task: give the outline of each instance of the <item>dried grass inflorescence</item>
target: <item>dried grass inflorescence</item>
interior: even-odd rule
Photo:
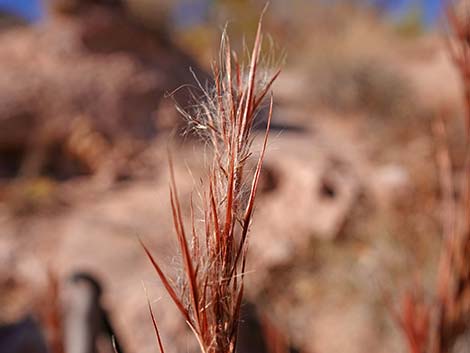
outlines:
[[[448,198],[446,224],[444,228],[444,240],[437,286],[438,303],[437,322],[434,335],[435,341],[435,352],[446,352],[450,351],[457,338],[465,332],[470,333],[470,15],[468,11],[462,16],[456,16],[454,8],[449,7],[447,16],[455,41],[449,45],[449,50],[463,83],[466,109],[465,115],[466,147],[462,186],[449,183],[448,190],[442,194],[454,195],[456,190],[460,191],[458,198]],[[450,163],[441,163],[441,175],[448,175],[443,180],[454,180],[451,167]],[[445,139],[445,127],[442,123],[440,128],[442,139]],[[444,158],[450,161],[450,157]]]
[[[212,151],[212,158],[207,167],[207,179],[203,181],[200,192],[202,227],[196,224],[195,206],[191,197],[190,230],[185,228],[171,160],[170,165],[171,182],[170,193],[175,232],[177,237],[184,273],[177,288],[165,273],[147,248],[143,245],[147,255],[170,296],[197,338],[202,353],[231,353],[235,351],[240,310],[243,295],[248,233],[253,213],[259,178],[266,147],[273,106],[271,94],[265,135],[255,170],[246,166],[252,155],[252,131],[256,116],[280,71],[274,71],[271,77],[259,71],[262,40],[260,20],[254,44],[246,71],[231,50],[228,36],[223,33],[219,61],[213,65],[214,89],[206,89],[199,84],[203,94],[192,113],[180,110],[187,119],[191,128],[203,135]],[[160,349],[163,349],[153,313],[152,317]]]
[[[461,336],[470,334],[470,149],[470,13],[457,13],[455,7],[449,6],[447,12],[447,17],[452,37],[448,42],[448,50],[463,83],[466,110],[465,115],[466,147],[462,185],[456,185],[452,167],[452,162],[449,152],[445,125],[442,119],[436,122],[433,128],[436,139],[437,160],[439,168],[440,181],[443,198],[443,241],[433,305],[426,304],[422,298],[418,299],[409,295],[405,299],[402,306],[401,322],[411,353],[422,353],[426,352],[439,353],[451,352]]]

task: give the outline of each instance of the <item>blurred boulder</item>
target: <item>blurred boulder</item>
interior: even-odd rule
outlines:
[[[306,248],[312,239],[318,239],[329,241],[337,239],[349,218],[362,190],[361,181],[356,173],[358,167],[349,161],[347,156],[337,154],[332,148],[322,145],[320,141],[306,134],[300,136],[286,135],[281,139],[273,141],[272,153],[267,155],[260,185],[260,204],[256,212],[257,221],[253,226],[253,231],[256,235],[252,240],[252,250],[260,254],[253,260],[268,267],[281,265],[289,262],[298,255],[299,251]]]

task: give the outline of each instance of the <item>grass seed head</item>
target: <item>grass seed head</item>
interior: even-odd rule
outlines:
[[[269,75],[263,71],[261,56],[262,37],[260,20],[254,44],[247,66],[239,62],[237,55],[232,52],[228,36],[225,31],[222,36],[219,58],[213,65],[213,86],[205,87],[195,78],[203,96],[197,97],[193,94],[195,102],[190,111],[178,108],[182,115],[187,119],[189,128],[198,133],[211,148],[211,159],[207,166],[207,179],[203,181],[200,192],[202,227],[195,223],[195,207],[191,198],[190,205],[191,213],[190,230],[185,227],[175,180],[173,165],[170,157],[170,198],[175,232],[178,242],[184,272],[178,288],[174,287],[171,280],[162,270],[144,244],[145,251],[170,296],[197,338],[202,352],[207,353],[230,353],[235,352],[240,311],[243,294],[249,227],[252,219],[259,178],[266,147],[273,106],[273,99],[269,92],[280,71],[273,72]],[[247,163],[253,156],[252,148],[254,123],[262,104],[270,96],[266,131],[255,170],[248,168]]]

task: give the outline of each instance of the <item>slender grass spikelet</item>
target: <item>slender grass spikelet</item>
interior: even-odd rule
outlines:
[[[249,228],[252,218],[261,169],[266,148],[273,107],[273,100],[270,89],[281,70],[266,74],[260,66],[262,40],[261,18],[247,68],[241,63],[231,49],[228,35],[224,32],[221,42],[220,54],[217,62],[213,64],[213,88],[205,88],[197,81],[203,95],[190,112],[179,108],[180,113],[187,119],[189,127],[204,138],[211,150],[211,159],[207,166],[207,180],[204,180],[201,192],[202,226],[195,223],[195,207],[191,198],[190,205],[190,229],[185,228],[172,162],[170,157],[170,197],[173,220],[184,274],[179,286],[174,286],[146,246],[142,244],[148,257],[171,298],[195,335],[203,353],[231,353],[235,351],[241,303],[243,295]],[[265,135],[255,168],[249,168],[247,164],[253,155],[252,148],[253,137],[252,132],[256,115],[269,95],[269,105]],[[158,331],[152,314],[155,330]],[[157,334],[161,350],[160,338]]]

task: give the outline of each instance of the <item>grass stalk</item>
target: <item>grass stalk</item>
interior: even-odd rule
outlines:
[[[176,184],[173,162],[170,157],[170,198],[174,227],[184,272],[180,287],[176,287],[146,246],[142,243],[145,252],[166,290],[196,337],[202,353],[233,353],[236,349],[239,317],[244,289],[244,281],[248,244],[248,234],[253,215],[260,174],[266,149],[273,109],[273,98],[270,94],[267,124],[261,149],[254,171],[246,165],[252,157],[253,129],[255,119],[276,78],[279,74],[279,70],[269,75],[260,66],[262,42],[261,18],[250,57],[248,71],[238,60],[236,54],[232,53],[228,36],[225,31],[222,36],[219,60],[213,64],[213,88],[205,88],[197,81],[203,95],[190,112],[179,108],[192,130],[201,135],[211,148],[212,158],[207,167],[207,178],[200,189],[203,226],[198,227],[195,221],[195,212],[192,197],[190,201],[190,233],[186,228]],[[163,349],[152,310],[149,306],[161,351]]]

